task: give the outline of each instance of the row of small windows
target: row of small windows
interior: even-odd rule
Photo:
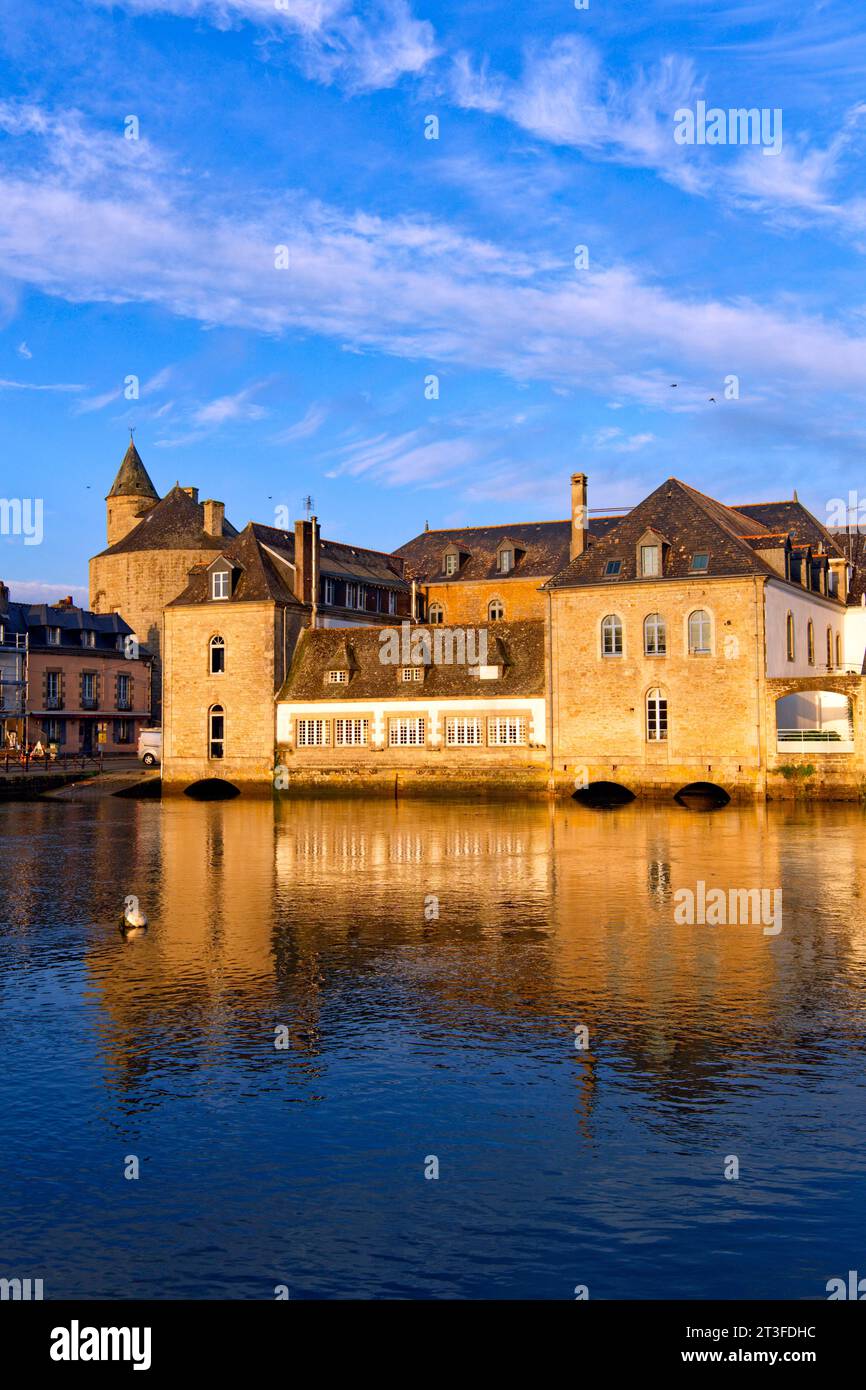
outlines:
[[[527,718],[517,715],[487,717],[486,722],[481,716],[454,716],[445,718],[445,745],[451,747],[484,746],[485,721],[487,746],[519,746],[527,743]],[[295,743],[297,747],[368,746],[370,737],[370,718],[347,718],[328,719],[314,717],[296,719]],[[427,742],[427,718],[422,716],[400,716],[388,719],[388,744],[392,747],[425,747]]]
[[[693,655],[710,655],[712,648],[712,627],[710,615],[705,609],[692,611],[688,618],[688,652]],[[667,622],[659,612],[648,614],[643,623],[644,643],[644,654],[654,656],[666,656],[668,651]],[[601,622],[601,649],[603,657],[618,657],[624,654],[624,631],[622,618],[616,614],[609,614]]]
[[[834,636],[832,628],[828,626],[826,630],[826,663],[828,670],[834,666],[841,667],[843,663],[842,642],[841,635],[838,631]],[[789,611],[787,615],[786,632],[787,659],[793,662],[796,658],[796,628],[793,614]],[[815,640],[814,623],[810,618],[807,623],[807,660],[810,665],[815,665]]]

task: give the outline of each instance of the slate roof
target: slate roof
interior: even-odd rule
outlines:
[[[848,594],[848,601],[851,606],[860,606],[864,592],[866,592],[866,535],[856,529],[848,529],[834,528],[833,537],[853,569]]]
[[[757,521],[762,526],[774,532],[789,532],[795,542],[812,545],[813,552],[821,549],[833,555],[844,554],[837,541],[828,529],[821,524],[797,499],[778,502],[753,503],[736,506],[735,510]]]
[[[113,484],[106,499],[118,496],[143,496],[150,497],[156,502],[160,498],[131,438],[130,442]]]
[[[194,501],[177,483],[167,494],[145,513],[141,521],[120,541],[100,552],[100,556],[104,556],[150,550],[222,550],[227,539],[237,536],[237,529],[224,519],[222,538],[204,531],[204,505]]]
[[[84,631],[90,631],[110,645],[112,650],[116,649],[116,638],[132,633],[133,629],[118,613],[98,614],[77,606],[70,607],[10,601],[1,616],[6,633],[22,634],[29,633],[31,648],[48,647],[47,638],[42,635],[46,628],[60,628],[62,633],[78,634]],[[50,644],[51,652],[66,653],[71,649],[61,639],[61,645]],[[87,648],[81,649],[77,643],[74,650],[105,650],[105,647]],[[143,657],[149,656],[148,649],[141,643],[140,650]]]
[[[429,664],[422,682],[401,682],[399,665],[384,664],[379,657],[383,649],[380,627],[365,627],[304,629],[298,642],[290,670],[277,699],[285,703],[305,703],[318,700],[329,702],[390,699],[405,704],[440,699],[465,698],[475,700],[487,700],[499,697],[538,697],[544,694],[544,622],[529,620],[481,626],[488,631],[488,660],[491,665],[504,658],[507,663],[502,678],[481,682],[465,664]],[[328,684],[325,677],[329,669],[346,669],[347,664],[352,673],[347,684]],[[440,627],[423,628],[431,634],[462,631]]]
[[[273,601],[306,612],[307,606],[299,602],[293,592],[292,574],[284,560],[273,558],[265,548],[258,531],[271,528],[260,528],[249,522],[242,532],[227,542],[223,541],[214,559],[223,554],[239,572],[232,595],[232,602],[248,602]],[[186,589],[167,606],[181,606],[196,603],[211,602],[208,575],[210,566],[203,563],[192,568]]]
[[[770,545],[774,540],[769,530],[752,517],[712,499],[674,478],[669,478],[603,536],[595,539],[583,554],[577,557],[545,587],[553,588],[615,583],[637,579],[637,548],[642,535],[648,530],[658,531],[670,545],[661,578],[684,578],[692,575],[691,556],[697,552],[707,552],[709,556],[708,570],[700,572],[702,577],[748,575],[780,577],[754,547],[764,536]],[[616,578],[604,574],[606,562],[611,559],[621,560],[620,576]]]
[[[423,583],[461,583],[471,580],[507,580],[512,577],[547,578],[559,572],[569,561],[571,529],[571,520],[513,523],[497,526],[471,527],[426,531],[398,548],[394,553],[406,559],[406,575]],[[518,545],[525,552],[509,574],[502,574],[496,567],[497,550],[503,541]],[[456,575],[442,573],[442,555],[450,545],[456,545],[468,555]],[[613,516],[590,516],[589,529],[592,536],[601,537],[619,522],[620,518]]]

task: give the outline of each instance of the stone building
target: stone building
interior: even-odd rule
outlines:
[[[731,795],[781,794],[798,773],[850,795],[862,784],[865,754],[862,679],[851,676],[843,660],[849,565],[831,536],[798,504],[766,504],[738,509],[728,507],[671,478],[599,538],[592,540],[548,586],[551,597],[551,785],[569,793],[578,784],[614,783],[633,791],[668,796],[696,783],[715,784]]]
[[[504,525],[425,531],[394,552],[405,559],[407,578],[415,582],[417,619],[432,624],[460,624],[545,618],[547,603],[542,586],[562,570],[586,544],[588,537],[601,537],[618,519],[612,514],[590,515],[587,508],[587,475],[577,472],[571,479],[572,516],[562,521],[509,523]]]
[[[392,635],[377,627],[304,631],[288,674],[277,697],[277,789],[282,791],[424,793],[481,787],[486,790],[545,790],[547,781],[544,623],[536,620],[485,624],[480,631],[439,627],[426,629],[408,624]]]
[[[398,558],[320,538],[316,519],[297,522],[293,533],[253,523],[191,571],[185,589],[166,606],[164,614],[164,715],[162,775],[167,789],[186,790],[198,781],[221,780],[245,788],[273,789],[274,760],[274,698],[285,678],[302,628],[362,627],[375,621],[376,631],[407,619],[411,595]]]
[[[198,488],[176,485],[160,500],[134,444],[131,440],[106,500],[107,547],[90,561],[89,601],[91,609],[99,614],[120,613],[153,658],[152,706],[155,720],[160,715],[162,660],[162,614],[165,606],[185,588],[191,568],[212,558],[238,531],[225,519],[223,503],[215,500],[198,501]]]

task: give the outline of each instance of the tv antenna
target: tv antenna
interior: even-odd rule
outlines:
[[[315,508],[315,501],[312,495],[308,494],[302,498],[302,505],[307,519],[308,521]]]

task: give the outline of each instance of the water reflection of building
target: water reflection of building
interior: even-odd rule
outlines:
[[[787,1064],[814,1066],[820,1054],[829,982],[835,997],[866,970],[866,938],[855,908],[866,892],[866,865],[846,809],[804,811],[743,807],[708,816],[635,806],[609,814],[537,804],[360,803],[172,802],[132,806],[121,835],[115,817],[100,818],[91,865],[104,884],[87,940],[88,967],[103,1008],[103,1049],[129,1102],[158,1086],[152,1065],[193,1073],[218,1057],[270,1080],[275,1022],[288,1026],[293,1059],[313,1078],[335,1053],[362,1047],[370,1030],[389,1030],[408,1048],[491,1048],[518,1077],[522,1052],[541,1053],[575,1083],[574,1105],[588,1125],[608,1067],[626,1070],[638,1089],[685,1105],[721,1102],[743,1059],[760,1050]],[[674,923],[673,893],[700,880],[726,888],[783,887],[785,924],[777,939],[753,925],[715,928]],[[146,939],[121,942],[111,914],[127,889],[139,893],[152,922]],[[589,1051],[575,1052],[574,1028],[589,1027]],[[802,1050],[803,1028],[814,1031],[817,1054]]]

